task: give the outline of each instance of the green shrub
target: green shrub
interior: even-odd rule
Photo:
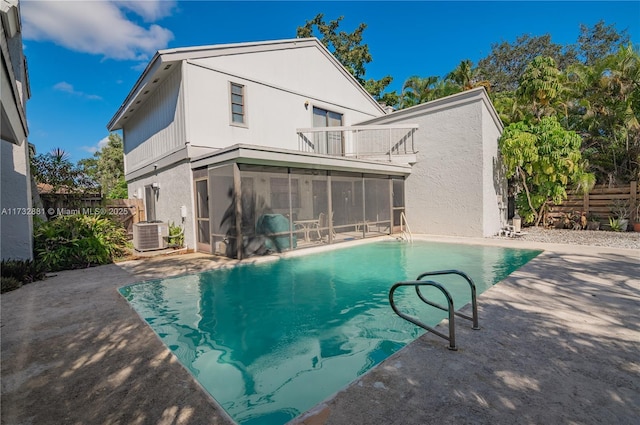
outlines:
[[[22,286],[22,282],[15,278],[16,277],[3,276],[1,277],[0,278],[0,293],[3,293],[11,291],[19,288]]]
[[[26,284],[37,280],[41,280],[45,278],[45,271],[41,264],[31,260],[2,260],[0,267],[2,277],[11,277],[15,278],[21,282]]]
[[[179,226],[172,222],[169,222],[169,234],[168,241],[171,246],[175,247],[180,248],[184,246],[184,234],[183,229]]]
[[[41,280],[45,278],[45,272],[41,264],[31,260],[2,260],[0,267],[0,273],[2,276],[2,292],[6,292],[18,288],[23,285],[37,280]]]
[[[110,263],[115,259],[126,254],[128,244],[126,231],[120,224],[105,215],[79,215],[72,215],[60,216],[37,226],[34,233],[34,251],[37,261],[41,262],[46,269],[52,271],[81,268]]]

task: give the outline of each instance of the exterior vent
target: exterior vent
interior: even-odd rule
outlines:
[[[159,222],[157,223],[145,223],[141,222],[133,225],[133,241],[134,249],[138,251],[146,251],[166,248],[166,239],[169,234],[168,224]]]

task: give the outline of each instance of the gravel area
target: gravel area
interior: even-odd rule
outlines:
[[[523,235],[516,237],[520,240],[536,242],[577,245],[586,245],[629,249],[640,249],[640,233],[636,232],[593,231],[589,230],[549,229],[536,227],[527,227],[522,229]],[[504,239],[507,237],[502,237],[496,236],[496,238]]]

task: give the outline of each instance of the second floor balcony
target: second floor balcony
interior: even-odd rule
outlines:
[[[398,125],[343,126],[302,128],[297,129],[299,150],[305,152],[317,153],[325,155],[395,162],[404,162],[408,163],[415,162],[414,134],[418,129],[418,124],[404,124]]]

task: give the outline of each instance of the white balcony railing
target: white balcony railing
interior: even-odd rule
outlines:
[[[418,128],[418,124],[405,124],[401,125],[344,126],[303,128],[297,129],[299,149],[304,152],[309,152],[334,156],[358,158],[375,158],[384,157],[390,161],[394,156],[407,155],[412,155],[416,153],[414,146],[414,133]]]

